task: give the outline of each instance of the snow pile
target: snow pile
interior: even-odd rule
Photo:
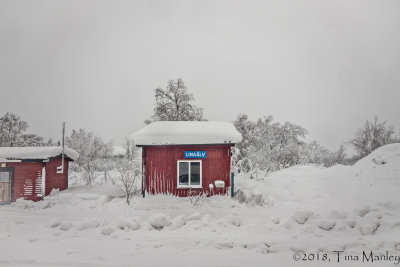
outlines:
[[[391,167],[384,166],[393,170],[400,170],[400,143],[396,143],[398,144],[393,144],[387,145],[377,149],[368,155],[357,162],[354,167],[359,170],[364,170],[364,171],[376,168],[382,165],[389,164],[387,165]]]
[[[138,230],[140,228],[140,224],[137,220],[133,219],[120,218],[117,223],[117,227],[122,230]]]
[[[0,158],[9,159],[47,159],[58,156],[62,154],[63,150],[61,146],[54,146],[52,147],[0,147]],[[72,160],[76,160],[79,156],[77,152],[71,148],[65,147],[64,150],[64,154]]]
[[[161,229],[172,224],[171,219],[170,217],[166,215],[161,213],[157,213],[150,217],[149,222],[149,223],[153,228],[157,229]]]
[[[213,144],[236,143],[240,142],[242,138],[241,134],[236,130],[232,123],[227,122],[207,121],[161,121],[157,122],[153,122],[133,134],[131,137],[136,145],[162,145],[185,144]]]

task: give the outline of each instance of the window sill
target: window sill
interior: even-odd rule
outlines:
[[[202,189],[202,186],[178,186],[177,189]]]

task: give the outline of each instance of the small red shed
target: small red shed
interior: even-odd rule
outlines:
[[[194,194],[226,194],[230,186],[231,158],[231,149],[236,143],[241,141],[242,137],[232,124],[228,122],[202,121],[161,121],[152,123],[131,135],[135,145],[142,148],[142,167],[143,171],[142,188],[143,195],[147,192],[151,194],[170,194],[183,197]]]
[[[68,165],[69,161],[74,160],[79,156],[77,152],[69,148],[55,147],[0,147],[0,204],[7,204],[19,198],[36,201],[40,200],[45,196],[49,195],[53,189],[63,190],[68,188]]]

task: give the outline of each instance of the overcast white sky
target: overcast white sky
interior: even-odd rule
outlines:
[[[0,113],[10,111],[18,114],[30,124],[29,132],[59,140],[61,123],[66,120],[68,133],[74,128],[84,128],[94,132],[105,140],[114,139],[116,144],[122,143],[123,138],[143,126],[143,121],[152,115],[154,102],[154,88],[165,85],[168,79],[182,78],[208,120],[233,121],[239,113],[246,113],[254,120],[263,115],[273,115],[276,121],[288,121],[302,125],[309,131],[308,140],[316,139],[332,150],[349,139],[364,122],[376,115],[400,129],[400,1],[339,0],[331,1],[316,0],[238,1],[80,1],[29,1],[1,0],[0,7]]]

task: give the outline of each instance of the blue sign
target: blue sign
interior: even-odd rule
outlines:
[[[205,151],[185,151],[185,158],[206,158],[207,154],[207,152]]]

